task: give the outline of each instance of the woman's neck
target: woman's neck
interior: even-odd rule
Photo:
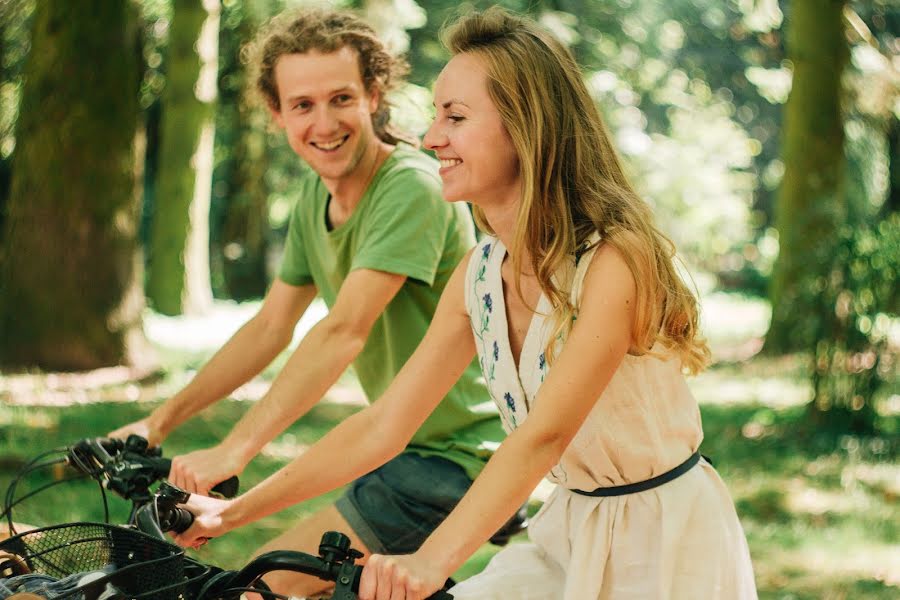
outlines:
[[[481,209],[487,223],[506,248],[512,248],[515,237],[515,231],[521,199],[520,188],[516,185],[516,189],[512,189],[502,198],[492,198],[490,203],[477,203]]]

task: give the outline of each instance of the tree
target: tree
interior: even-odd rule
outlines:
[[[821,303],[832,265],[831,258],[835,234],[846,210],[843,185],[845,169],[841,79],[849,54],[843,19],[844,0],[794,0],[788,20],[788,55],[793,64],[793,85],[784,110],[783,149],[784,173],[776,209],[776,220],[780,248],[771,283],[772,320],[766,340],[766,349],[771,352],[810,350],[819,338],[831,335],[825,326],[833,309]]]
[[[143,297],[136,283],[139,270],[136,254],[136,132],[138,120],[139,50],[135,6],[129,2],[98,2],[88,19],[77,2],[37,2],[34,16],[30,53],[26,60],[0,269],[0,362],[12,366],[36,366],[49,369],[87,369],[136,361],[140,346]]]
[[[162,98],[161,136],[154,212],[152,219],[148,267],[147,295],[155,309],[165,314],[179,314],[184,310],[199,312],[207,308],[211,301],[208,253],[208,224],[212,177],[218,41],[219,0],[175,0],[169,40],[166,84]]]
[[[266,174],[271,165],[271,154],[268,141],[269,117],[260,102],[254,102],[255,91],[247,69],[240,59],[241,49],[253,36],[257,27],[274,9],[266,1],[252,1],[224,5],[220,35],[219,87],[221,102],[217,112],[216,139],[217,151],[211,214],[211,263],[215,293],[240,301],[264,296],[268,286],[267,257],[269,242],[268,200],[269,193]]]

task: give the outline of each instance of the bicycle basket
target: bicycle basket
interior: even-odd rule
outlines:
[[[145,600],[176,600],[183,597],[187,580],[184,574],[184,553],[181,548],[133,529],[100,523],[72,523],[35,529],[0,542],[0,550],[21,557],[32,572],[61,579],[75,574],[106,569],[110,573],[83,586],[68,590],[56,598],[82,596],[87,587],[110,583],[130,598]]]

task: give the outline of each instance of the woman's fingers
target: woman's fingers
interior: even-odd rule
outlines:
[[[407,557],[376,555],[369,558],[364,568],[359,589],[359,600],[422,600],[424,596],[424,585],[419,577],[414,574],[406,563]]]

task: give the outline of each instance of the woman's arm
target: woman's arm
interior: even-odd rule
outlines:
[[[196,513],[195,525],[175,539],[180,545],[192,545],[197,539],[218,536],[230,530],[341,486],[373,470],[401,452],[415,432],[455,383],[472,360],[475,350],[463,294],[468,254],[454,272],[441,297],[432,322],[419,346],[381,397],[369,407],[346,419],[300,456],[244,494],[232,501],[209,501],[200,497],[187,505]]]
[[[586,275],[578,318],[559,356],[540,390],[527,420],[504,441],[458,506],[427,540],[416,554],[406,557],[372,557],[367,564],[360,590],[361,600],[381,597],[379,589],[405,587],[408,592],[390,598],[419,598],[431,593],[501,526],[528,497],[542,477],[556,464],[606,387],[632,343],[632,321],[636,294],[634,279],[624,260],[615,248],[604,246],[597,250]]]

